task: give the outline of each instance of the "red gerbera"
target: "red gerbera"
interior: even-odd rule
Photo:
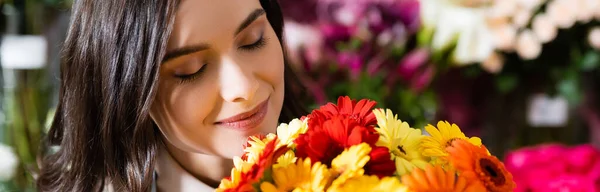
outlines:
[[[338,116],[347,117],[355,120],[361,125],[367,127],[371,127],[376,125],[376,118],[372,111],[377,102],[374,101],[363,99],[357,102],[355,100],[351,100],[348,96],[342,96],[338,98],[337,104],[329,103],[323,106],[316,110],[313,110],[311,114],[308,115],[308,126],[311,127],[315,124],[321,124],[325,121],[332,118],[334,116]]]
[[[303,158],[309,157],[311,160],[323,162],[323,164],[330,165],[332,160],[344,150],[344,149],[364,142],[374,146],[380,136],[368,128],[358,123],[356,119],[342,116],[333,116],[321,124],[315,124],[311,127],[308,130],[305,134],[301,134],[295,141],[297,147],[296,156]]]
[[[379,177],[392,176],[396,170],[396,167],[394,162],[391,158],[388,148],[384,147],[376,147],[371,150],[370,155],[369,153],[370,158],[369,162],[365,166],[365,173],[368,175],[375,175]]]
[[[242,178],[247,178],[250,180],[255,180],[260,179],[263,175],[265,170],[270,168],[271,166],[276,160],[279,157],[290,149],[286,146],[276,148],[276,144],[277,138],[276,138],[271,141],[267,143],[264,149],[259,157],[257,163],[252,166],[248,172],[242,174]]]

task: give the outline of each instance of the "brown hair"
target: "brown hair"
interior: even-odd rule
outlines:
[[[58,152],[45,155],[41,164],[41,172],[37,184],[40,191],[100,191],[109,183],[116,191],[147,191],[151,185],[158,145],[162,144],[160,132],[149,116],[149,109],[156,92],[159,68],[171,30],[178,2],[174,0],[149,0],[145,1],[129,0],[79,0],[74,3],[71,23],[63,49],[58,108],[52,125],[46,139],[46,147],[59,146]],[[285,98],[279,122],[285,122],[305,114],[305,110],[292,93],[292,88],[301,88],[297,80],[286,61],[285,74]],[[282,13],[276,0],[259,0],[269,21],[283,46],[283,20]]]

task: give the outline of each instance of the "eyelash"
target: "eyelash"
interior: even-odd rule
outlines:
[[[206,65],[205,63],[197,72],[187,75],[176,75],[177,78],[180,78],[180,83],[183,84],[190,82],[196,79],[205,71]],[[257,50],[265,46],[268,39],[263,36],[261,36],[257,41],[251,44],[242,46],[241,45],[240,49],[248,51],[252,51]]]
[[[255,42],[251,44],[242,46],[241,45],[240,49],[250,51],[256,50],[261,48],[266,45],[266,42],[267,38],[265,38],[262,34],[259,39]]]
[[[197,79],[200,75],[201,74],[205,71],[206,65],[205,63],[197,72],[196,72],[192,74],[186,75],[176,75],[177,78],[180,78],[180,83],[182,84],[193,81],[193,80]]]

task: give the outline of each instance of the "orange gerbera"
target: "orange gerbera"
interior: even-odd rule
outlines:
[[[402,176],[402,183],[406,185],[410,191],[415,192],[429,192],[433,191],[438,192],[478,192],[485,191],[485,187],[481,183],[477,181],[473,182],[468,180],[462,176],[456,176],[456,172],[451,169],[446,171],[440,166],[435,166],[427,165],[424,170],[418,168],[414,169],[411,173]]]
[[[483,184],[487,189],[487,191],[494,192],[499,192],[512,191],[516,186],[511,173],[507,171],[503,163],[494,156],[490,155],[486,147],[482,145],[479,147],[465,140],[455,140],[447,149],[449,154],[448,158],[450,162],[458,171],[460,175],[470,180],[477,180]]]

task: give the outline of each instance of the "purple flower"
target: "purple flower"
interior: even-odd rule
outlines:
[[[357,77],[360,73],[363,67],[363,59],[359,54],[350,52],[343,52],[338,55],[338,59],[337,60],[341,67],[346,67],[350,70],[353,77]]]
[[[414,92],[418,93],[422,91],[429,86],[433,78],[435,73],[435,69],[433,65],[428,65],[424,70],[419,73],[412,79],[411,84],[411,88]]]
[[[350,40],[355,31],[355,28],[341,25],[333,24],[324,24],[320,26],[320,30],[324,39],[324,43],[327,48],[330,49],[335,50],[336,48],[336,43],[341,42],[346,42]]]
[[[398,21],[405,25],[409,32],[416,32],[420,26],[420,5],[419,1],[415,0],[396,0],[394,1],[389,1],[383,2],[377,6],[381,11],[383,16],[383,20],[391,25],[392,25]]]
[[[316,22],[318,18],[317,15],[318,0],[279,0],[280,6],[282,10],[283,15],[287,18],[295,21],[301,23],[308,23],[308,24]]]
[[[429,60],[430,56],[430,52],[426,49],[420,48],[422,49],[417,49],[410,52],[401,60],[396,71],[399,76],[405,81],[407,81],[413,78],[421,67],[422,66]]]

